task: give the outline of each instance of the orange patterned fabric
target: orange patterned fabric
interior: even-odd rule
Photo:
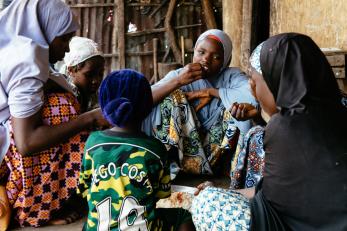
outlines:
[[[49,221],[53,212],[61,208],[63,203],[76,192],[84,146],[86,140],[89,134],[86,132],[82,132],[70,138],[66,142],[53,147],[47,150],[28,157],[23,157],[18,151],[14,142],[12,129],[11,131],[11,144],[8,152],[5,157],[5,161],[9,174],[5,178],[7,194],[13,209],[14,218],[19,222],[20,226],[30,226],[37,227],[43,225]],[[43,122],[48,125],[55,125],[63,123],[75,118],[80,113],[79,105],[76,98],[71,93],[53,93],[46,96],[45,102],[42,112]],[[1,172],[6,172],[3,165]]]

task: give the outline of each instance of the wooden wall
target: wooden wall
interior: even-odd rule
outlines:
[[[207,0],[198,1],[194,0],[86,0],[67,0],[67,2],[73,10],[80,22],[81,28],[77,33],[77,35],[91,38],[101,45],[102,50],[105,54],[107,63],[107,71],[122,68],[130,68],[143,72],[149,80],[155,75],[157,69],[157,65],[162,63],[166,64],[179,63],[173,67],[191,62],[193,49],[193,45],[199,35],[206,30],[206,11],[202,3],[210,1],[210,8],[212,11],[218,28],[222,28],[222,0],[211,1]],[[130,22],[136,26],[138,31],[132,32],[128,32]],[[172,33],[168,33],[168,27],[170,28]]]
[[[302,1],[296,0],[270,0],[270,34],[272,35],[285,32],[297,32],[309,35],[321,48],[337,48],[343,50],[347,50],[347,26],[346,21],[347,1],[343,0],[306,0]],[[336,55],[335,52],[325,52],[331,64],[338,83],[341,90],[347,93],[346,64],[346,52],[342,51],[338,51]]]
[[[321,47],[334,47],[342,49],[347,49],[347,25],[346,21],[347,1],[343,0],[306,0],[302,1],[298,0],[270,0],[270,32],[272,35],[284,32],[298,32],[306,34],[313,38],[314,41]]]
[[[231,62],[231,66],[240,66],[241,62],[241,49],[242,33],[243,19],[242,14],[243,0],[223,0],[223,29],[230,37],[232,41],[233,45],[232,58]]]
[[[253,0],[223,0],[223,29],[231,38],[233,45],[233,50],[231,63],[230,65],[235,67],[239,67],[244,70],[246,69],[251,51],[252,20]]]

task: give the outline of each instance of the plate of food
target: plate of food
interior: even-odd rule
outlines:
[[[171,188],[172,192],[170,197],[163,199],[161,199],[157,202],[156,207],[159,208],[182,208],[188,210],[190,210],[194,196],[194,192],[196,191],[196,188],[186,186],[176,185],[172,185]]]

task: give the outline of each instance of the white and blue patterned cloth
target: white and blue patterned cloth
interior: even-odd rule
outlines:
[[[191,211],[194,224],[198,231],[239,231],[250,230],[251,213],[249,200],[239,193],[230,190],[212,187],[208,187],[200,192],[198,196],[195,197],[192,203]]]
[[[252,67],[260,74],[262,74],[262,72],[260,62],[260,55],[262,47],[264,43],[263,41],[262,43],[257,46],[252,53],[250,57],[250,61],[249,61]]]

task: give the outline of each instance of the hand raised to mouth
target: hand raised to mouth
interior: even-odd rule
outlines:
[[[209,72],[209,67],[204,63],[200,63],[202,72],[202,78],[206,78],[207,76],[208,70]]]

